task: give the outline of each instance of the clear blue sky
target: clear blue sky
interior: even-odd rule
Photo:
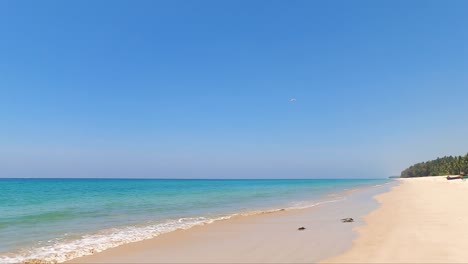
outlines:
[[[445,155],[456,155],[468,152],[467,100],[468,96],[468,1],[134,1],[6,1],[0,1],[0,177],[122,177],[207,178],[275,178],[384,177],[397,174],[409,164]]]

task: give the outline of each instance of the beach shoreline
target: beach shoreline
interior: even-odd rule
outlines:
[[[245,216],[235,216],[229,219],[217,221],[211,224],[196,226],[186,230],[179,230],[164,234],[147,240],[126,244],[87,256],[71,259],[69,263],[198,263],[304,263],[317,262],[321,260],[341,253],[351,246],[356,234],[352,228],[363,224],[362,217],[376,208],[379,204],[372,198],[377,194],[388,191],[391,185],[383,185],[348,191],[345,199],[318,205],[310,208],[290,210],[282,210],[265,214],[260,214]],[[341,223],[340,218],[354,217],[355,223]],[[302,231],[297,230],[301,225],[307,229]]]
[[[96,179],[11,179],[0,181],[2,195],[11,201],[4,210],[0,218],[0,236],[6,239],[0,239],[0,263],[13,263],[36,262],[59,263],[100,252],[127,244],[150,239],[181,229],[190,229],[195,226],[208,227],[213,223],[222,222],[226,219],[235,218],[237,224],[237,216],[245,216],[250,219],[258,219],[255,215],[278,211],[283,213],[310,207],[328,207],[359,189],[389,183],[387,179],[346,179],[258,180],[208,180],[110,179],[106,180]],[[31,204],[30,199],[33,193],[38,202]],[[276,230],[267,230],[274,235]],[[269,218],[278,214],[267,214]]]
[[[468,182],[464,180],[448,180],[444,177],[436,176],[432,177],[406,178],[398,180],[402,183],[395,187],[389,192],[377,195],[376,199],[381,205],[363,218],[366,224],[355,228],[358,234],[357,239],[353,242],[353,246],[345,252],[336,256],[322,260],[322,263],[461,263],[466,263],[468,259],[468,253],[465,249],[465,245],[468,240],[468,231],[464,228],[468,223],[468,209],[466,205],[468,201]]]

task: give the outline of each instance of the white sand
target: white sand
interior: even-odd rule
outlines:
[[[426,177],[422,178],[401,179],[402,184],[396,187],[390,192],[382,194],[376,197],[381,204],[379,208],[365,217],[366,225],[356,228],[359,235],[351,249],[338,256],[324,260],[323,262],[348,263],[362,263],[366,262],[377,263],[425,263],[429,262],[438,263],[468,262],[468,180],[447,180],[443,177]]]

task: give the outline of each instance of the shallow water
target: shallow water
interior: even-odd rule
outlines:
[[[340,200],[344,192],[348,190],[387,183],[389,180],[177,180],[143,179],[0,179],[0,262],[15,262],[36,258],[52,261],[63,261],[127,243],[155,237],[159,234],[231,217],[236,214],[244,214],[288,208],[308,207],[322,203]]]

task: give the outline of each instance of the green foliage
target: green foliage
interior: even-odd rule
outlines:
[[[401,176],[402,178],[411,177],[435,176],[442,175],[457,175],[461,173],[468,173],[468,154],[462,156],[447,156],[433,160],[425,162],[417,163],[402,171]]]

